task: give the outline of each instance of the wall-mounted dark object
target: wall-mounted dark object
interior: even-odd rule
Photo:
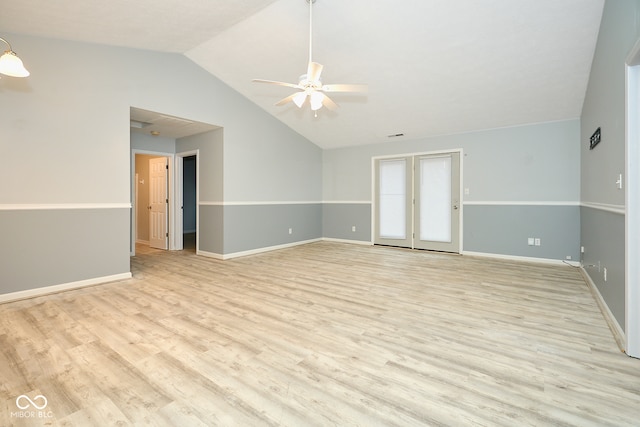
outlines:
[[[590,147],[589,145],[590,150],[594,149],[594,148],[601,140],[601,129],[599,126],[590,138]]]

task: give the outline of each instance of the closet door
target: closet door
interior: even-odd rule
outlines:
[[[414,212],[414,242],[414,248],[460,253],[460,159],[459,152],[433,155],[423,155],[415,157],[414,190],[415,197]]]
[[[413,212],[412,205],[413,200],[412,189],[412,179],[413,157],[403,157],[390,159],[379,159],[375,161],[375,231],[374,244],[407,247],[411,248],[413,243],[412,226],[412,216]]]

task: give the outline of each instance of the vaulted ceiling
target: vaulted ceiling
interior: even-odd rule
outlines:
[[[308,0],[111,0],[107,2],[22,0],[1,3],[0,31],[183,54],[317,145],[329,148],[398,140],[388,135],[402,134],[408,139],[580,117],[605,0],[316,0],[313,6],[313,60],[324,65],[323,83],[360,83],[369,85],[367,95],[337,94],[331,96],[341,107],[334,112],[322,108],[315,117],[308,107],[299,110],[294,104],[277,107],[273,104],[293,92],[289,88],[251,83],[257,78],[297,83],[300,75],[306,73],[309,41]]]

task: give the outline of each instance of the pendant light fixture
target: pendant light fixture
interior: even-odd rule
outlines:
[[[2,74],[13,77],[26,77],[30,75],[29,71],[25,68],[22,61],[12,49],[8,41],[0,37],[0,41],[4,42],[8,47],[8,48],[0,58],[0,74]]]

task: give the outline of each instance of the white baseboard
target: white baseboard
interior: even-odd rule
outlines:
[[[541,258],[518,256],[499,254],[476,252],[467,251],[463,251],[462,254],[463,255],[482,257],[489,258],[493,258],[516,261],[527,262],[540,263],[554,265],[564,265],[568,264],[574,267],[580,267],[580,263],[576,261],[566,261],[554,259]]]
[[[196,253],[203,256],[221,260],[226,260],[246,256],[272,251],[276,250],[283,249],[316,242],[323,240],[319,237],[318,239],[314,239],[303,241],[294,242],[285,244],[267,247],[259,248],[251,250],[226,254],[222,254],[214,253],[200,250]]]
[[[4,294],[0,294],[0,303],[2,303],[24,299],[32,298],[49,294],[90,286],[131,278],[132,274],[129,272],[108,276],[100,277],[84,280],[62,284],[20,291]]]
[[[580,271],[600,309],[601,312],[607,323],[620,350],[624,352],[626,349],[626,336],[622,328],[609,308],[597,287],[587,272],[583,267],[580,267]]]
[[[328,238],[321,238],[322,241],[339,243],[354,244],[370,246],[374,245],[373,244],[373,243],[369,241],[351,240],[346,239]]]

